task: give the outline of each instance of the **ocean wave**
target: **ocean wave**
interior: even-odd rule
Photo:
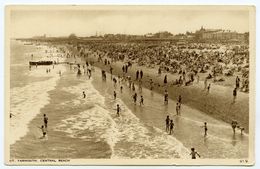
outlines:
[[[106,97],[97,91],[92,84],[92,79],[83,81],[79,85],[64,88],[62,89],[79,96],[75,100],[69,101],[75,106],[77,106],[85,104],[92,105],[90,108],[76,115],[73,115],[57,124],[55,130],[66,132],[71,137],[83,139],[94,138],[98,141],[106,141],[110,146],[112,153],[111,158],[188,158],[189,151],[175,138],[169,135],[157,128],[150,127],[142,123],[120,99],[113,100],[111,97]],[[117,117],[115,108],[117,103],[120,105],[121,109],[120,117]],[[82,91],[86,92],[86,98],[83,98]],[[89,136],[89,132],[94,133],[94,135]],[[105,103],[108,98],[109,104]]]
[[[41,81],[34,82],[22,87],[15,87],[10,90],[10,112],[13,116],[10,120],[10,144],[13,144],[22,137],[25,136],[28,131],[28,124],[36,115],[40,113],[40,109],[42,108],[49,103],[49,96],[48,91],[54,90],[57,83],[58,77],[59,76],[53,75],[54,76],[49,75],[50,79]],[[31,72],[26,75],[31,77],[33,76],[42,77],[41,74],[42,74],[41,69],[38,69]]]

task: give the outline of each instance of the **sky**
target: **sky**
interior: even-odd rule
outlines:
[[[44,7],[34,6],[23,8],[19,8],[19,6],[15,8],[10,8],[10,27],[8,27],[11,37],[17,38],[37,36],[45,34],[48,36],[67,36],[72,33],[74,33],[78,36],[87,36],[113,33],[142,35],[148,33],[153,33],[161,31],[168,31],[174,34],[183,33],[190,31],[194,32],[202,27],[212,29],[222,29],[240,32],[245,32],[249,31],[249,12],[244,8],[222,8],[218,6],[205,7],[203,8],[199,7],[153,6],[130,6],[126,7],[116,6],[80,7],[68,6],[70,7],[53,6],[48,8]]]

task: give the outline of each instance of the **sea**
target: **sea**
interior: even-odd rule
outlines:
[[[9,126],[10,154],[10,159],[40,159],[44,158],[95,159],[191,159],[190,150],[193,146],[202,158],[240,159],[248,157],[249,142],[247,133],[241,135],[239,131],[234,135],[230,124],[213,118],[205,113],[182,104],[181,116],[176,116],[175,108],[176,102],[170,99],[168,106],[163,103],[163,95],[144,88],[140,89],[136,86],[136,91],[130,89],[127,82],[113,83],[113,76],[107,73],[107,80],[102,80],[100,68],[93,67],[91,79],[83,70],[81,75],[77,75],[77,66],[71,66],[67,64],[60,64],[53,66],[35,66],[29,67],[28,61],[46,58],[60,61],[64,59],[55,46],[45,45],[25,45],[22,41],[11,40],[10,74],[10,111],[12,115]],[[175,124],[173,134],[169,135],[165,130],[165,119],[168,114]],[[48,119],[47,137],[42,138],[42,132],[40,128],[43,124],[43,117],[45,113]],[[138,92],[138,100],[142,94],[144,98],[144,105],[134,104],[132,98],[134,92]],[[204,122],[208,123],[208,135],[204,137]],[[117,103],[121,109],[119,118],[116,113]],[[76,62],[80,63],[85,62],[80,58],[76,58]],[[112,96],[115,90],[117,97]],[[119,90],[122,85],[123,91]],[[85,91],[86,97],[82,96]]]

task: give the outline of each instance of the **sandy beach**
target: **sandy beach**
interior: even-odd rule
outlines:
[[[119,62],[113,64],[113,75],[109,75],[109,66],[99,63],[93,58],[66,58],[71,64],[64,64],[52,66],[44,66],[32,67],[24,76],[31,80],[36,76],[43,78],[37,80],[29,87],[21,85],[15,86],[12,91],[14,107],[13,111],[15,115],[11,120],[14,129],[18,129],[15,121],[24,118],[22,127],[25,131],[11,143],[11,157],[16,158],[76,158],[95,158],[128,159],[135,158],[144,159],[151,158],[156,159],[160,158],[173,159],[179,158],[184,159],[189,158],[190,148],[195,147],[201,154],[201,158],[243,158],[248,156],[248,134],[240,135],[239,130],[234,136],[228,118],[233,118],[230,114],[226,116],[226,120],[220,118],[225,112],[218,113],[221,109],[210,107],[219,106],[224,109],[220,104],[233,101],[227,95],[222,96],[220,89],[230,91],[229,87],[213,86],[214,97],[206,94],[202,89],[202,82],[196,85],[179,87],[173,86],[168,87],[170,99],[168,105],[164,105],[163,98],[164,87],[162,87],[163,74],[160,76],[156,75],[155,69],[148,70],[142,67],[144,73],[143,82],[143,89],[139,90],[136,83],[136,91],[138,95],[138,105],[134,104],[132,98],[134,91],[128,87],[128,82],[121,82],[114,87],[112,79],[122,75],[120,71],[123,63]],[[21,109],[30,103],[30,100],[20,102],[14,102],[16,98],[21,99],[17,92],[24,96],[34,86],[46,85],[46,89],[42,88],[42,93],[29,93],[34,98],[39,98],[34,101],[35,109]],[[43,114],[47,115],[49,119],[47,138],[41,139],[41,132],[40,128],[43,118]],[[165,130],[165,119],[168,114],[174,122],[174,132],[170,136]],[[183,98],[183,104],[181,110],[181,116],[176,116],[175,106],[177,97],[181,94]],[[92,66],[92,75],[90,79],[83,67],[87,61],[94,60],[95,62]],[[206,120],[208,124],[208,136],[205,138],[202,126]],[[151,92],[148,81],[152,77],[157,85]],[[134,78],[135,71],[141,67],[133,65],[128,74]],[[107,70],[107,80],[103,81],[101,75],[101,70]],[[121,106],[120,117],[116,115],[116,104]],[[140,95],[144,95],[144,106],[139,106]],[[235,106],[240,104],[246,97],[237,99]],[[78,75],[78,67],[79,63],[82,74]],[[112,97],[115,90],[117,94],[117,98]],[[235,116],[238,121],[237,114],[242,113],[241,108]],[[21,110],[29,111],[25,114],[21,114]],[[169,82],[175,77],[169,75]],[[204,106],[197,100],[205,101]],[[84,90],[86,98],[81,94]],[[46,69],[52,70],[47,74]],[[208,112],[205,112],[205,104],[207,108]],[[120,86],[124,87],[121,93]],[[46,100],[43,104],[43,97]]]
[[[238,94],[237,99],[235,104],[232,104],[233,100],[232,92],[234,88],[230,87],[216,84],[210,80],[209,81],[212,85],[209,95],[204,88],[204,82],[202,81],[189,86],[184,86],[168,85],[167,90],[168,88],[169,96],[172,100],[177,100],[178,96],[181,95],[183,99],[184,104],[194,108],[203,112],[215,118],[220,119],[230,124],[232,120],[236,120],[244,127],[246,132],[248,132],[249,122],[249,112],[248,114],[249,107],[248,100],[249,102],[249,97],[248,93],[240,92]],[[143,70],[144,74],[143,79],[143,86],[149,89],[150,87],[149,80],[152,79],[155,84],[154,89],[157,93],[164,94],[165,88],[163,85],[163,78],[166,73],[162,73],[159,77],[156,69],[147,68],[143,66],[141,67],[135,64],[128,70],[127,76],[131,76],[132,79],[135,79],[136,70]],[[124,63],[120,62],[115,62],[117,63],[112,63],[113,70],[113,74],[118,75],[122,77],[122,67]],[[98,62],[96,57],[91,56],[87,59],[95,61],[94,65],[100,68],[109,72],[110,65],[105,65],[102,63]],[[168,73],[167,75],[169,83],[174,82],[177,78],[177,76]],[[137,84],[137,81],[134,82]]]

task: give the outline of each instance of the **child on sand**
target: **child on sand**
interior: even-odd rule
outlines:
[[[120,86],[120,92],[122,93],[123,90],[123,86]]]
[[[210,89],[211,85],[210,83],[207,88],[207,94],[209,94]]]
[[[200,154],[199,156],[198,152],[195,151],[195,148],[191,148],[191,153],[190,154],[192,157],[192,159],[196,159],[196,155],[198,155],[200,158]]]

